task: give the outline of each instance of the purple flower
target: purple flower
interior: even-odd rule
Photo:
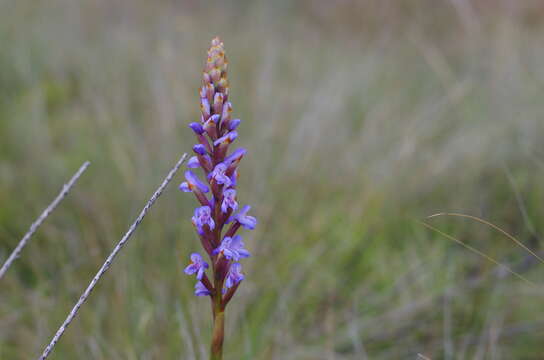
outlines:
[[[236,201],[236,190],[232,189],[228,189],[223,192],[223,200],[221,205],[221,209],[223,213],[227,213],[228,209],[231,208],[233,212],[237,209],[238,205]]]
[[[204,296],[211,295],[211,293],[201,281],[198,281],[195,285],[195,295],[198,296]]]
[[[211,178],[213,178],[217,183],[226,186],[224,187],[229,187],[231,184],[231,179],[227,176],[225,174],[227,167],[224,163],[220,163],[216,165],[214,169],[211,173]]]
[[[207,186],[190,170],[185,171],[185,176],[187,181],[180,184],[180,189],[185,192],[190,192],[196,190],[198,190],[206,194],[209,190],[208,186]]]
[[[193,148],[194,152],[200,155],[205,155],[206,153],[206,147],[202,144],[197,144],[193,146]]]
[[[189,124],[189,127],[196,133],[194,134],[200,135],[202,134],[204,130],[201,124],[200,124],[196,122],[193,122]]]
[[[191,262],[184,270],[185,274],[191,275],[196,273],[196,279],[201,280],[204,275],[206,269],[208,269],[209,265],[205,262],[201,255],[197,253],[194,253],[190,255]]]
[[[251,207],[249,205],[245,205],[233,218],[234,220],[238,221],[241,225],[247,229],[252,230],[254,229],[257,224],[257,220],[255,217],[247,215]]]
[[[243,148],[238,148],[240,149],[237,149],[231,154],[225,158],[224,163],[228,164],[229,166],[232,165],[236,166],[240,161],[245,154],[246,154],[247,150]]]
[[[187,167],[190,168],[199,168],[200,166],[199,160],[198,160],[197,156],[192,156],[187,163]]]
[[[208,206],[203,206],[195,209],[192,219],[193,224],[197,227],[199,233],[203,233],[203,226],[208,225],[210,231],[215,228],[215,223],[211,215],[211,208]]]
[[[233,237],[225,237],[218,248],[215,249],[212,254],[216,255],[221,252],[229,260],[233,260],[237,261],[241,258],[246,258],[250,256],[250,253],[244,248],[244,244],[240,235],[237,235]]]
[[[226,288],[230,288],[234,286],[244,279],[245,277],[243,273],[242,272],[242,267],[240,263],[233,263],[230,267],[226,278],[225,285]]]
[[[231,131],[222,137],[214,141],[214,146],[224,145],[232,143],[237,137],[238,135],[236,131]]]
[[[229,130],[235,130],[239,125],[241,121],[240,119],[234,119],[229,122]]]

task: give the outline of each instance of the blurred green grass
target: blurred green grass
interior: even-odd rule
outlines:
[[[56,0],[39,4],[29,1],[0,2],[0,260],[6,257],[34,219],[85,159],[93,163],[71,194],[42,227],[0,284],[0,359],[32,359],[42,350],[97,269],[171,166],[194,142],[186,124],[197,119],[197,87],[206,49],[212,36],[221,35],[228,51],[234,113],[243,120],[239,140],[250,152],[241,165],[241,200],[252,205],[261,221],[258,230],[245,236],[254,257],[247,260],[247,278],[228,313],[227,359],[414,359],[419,352],[433,359],[540,359],[543,353],[542,289],[524,284],[477,256],[420,226],[415,220],[447,209],[481,216],[504,228],[538,251],[543,222],[544,128],[542,25],[538,22],[536,2],[490,9],[485,1],[419,2],[345,2],[334,8],[325,1],[231,2],[91,2]],[[188,253],[199,247],[189,221],[194,203],[171,186],[148,216],[56,348],[52,359],[206,359],[210,330],[209,303],[192,295],[192,281],[181,273]],[[541,283],[544,267],[491,229],[459,219],[434,219],[433,224],[520,271],[535,283]]]

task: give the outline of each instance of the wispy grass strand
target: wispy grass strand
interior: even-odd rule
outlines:
[[[40,358],[40,360],[46,359],[52,351],[54,347],[69,325],[73,320],[77,314],[80,308],[85,302],[98,282],[111,265],[115,257],[126,243],[129,239],[150,209],[166,187],[170,182],[185,160],[188,154],[184,154],[170,171],[162,183],[154,193],[142,210],[139,215],[122,238],[114,248],[79,299],[55,334],[50,342],[44,350]]]
[[[26,245],[32,236],[49,215],[67,195],[73,186],[90,164],[90,162],[86,161],[73,176],[68,183],[64,185],[62,189],[55,199],[49,205],[32,224],[27,232],[7,259],[0,269],[0,279],[1,279],[13,263],[19,256],[22,250]]]
[[[511,274],[530,285],[535,286],[537,285],[529,280],[519,273],[515,271],[508,266],[502,263],[488,255],[477,249],[448,234],[447,234],[433,226],[423,221],[419,221],[419,223],[431,230],[432,230],[445,237],[455,242],[464,247],[470,251],[486,259],[496,265],[504,269]]]

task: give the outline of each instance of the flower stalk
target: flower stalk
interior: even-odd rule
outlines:
[[[238,169],[240,161],[246,153],[245,149],[239,148],[228,154],[231,146],[238,136],[236,129],[240,124],[240,119],[232,119],[232,105],[229,100],[229,84],[227,76],[228,63],[222,42],[216,37],[211,44],[202,77],[202,86],[200,90],[200,121],[188,124],[196,136],[197,142],[193,147],[195,155],[187,162],[186,180],[179,186],[183,192],[192,192],[200,205],[195,209],[192,221],[202,246],[210,261],[211,267],[198,252],[190,255],[190,263],[184,270],[187,275],[196,275],[195,296],[210,296],[212,306],[213,324],[210,359],[215,360],[222,359],[223,350],[226,307],[234,295],[245,276],[239,260],[250,256],[238,231],[241,227],[252,230],[257,224],[257,219],[247,214],[251,208],[248,204],[239,209],[237,195]],[[192,170],[203,173],[202,179]],[[211,268],[211,279],[205,272]]]

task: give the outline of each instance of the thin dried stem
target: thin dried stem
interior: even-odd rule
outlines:
[[[475,216],[466,214],[458,213],[449,213],[439,213],[426,217],[429,219],[434,218],[440,216],[450,216],[466,218],[471,219],[486,225],[498,231],[504,235],[516,244],[522,248],[537,259],[544,264],[544,259],[530,249],[520,241],[510,234],[504,230],[497,226],[485,220]]]
[[[536,284],[523,276],[506,265],[503,264],[486,254],[454,237],[445,233],[438,229],[425,222],[419,221],[419,223],[428,228],[453,241],[482,257],[495,264],[496,265],[501,267],[518,278],[531,285],[536,287]]]
[[[60,338],[66,330],[66,329],[76,316],[80,308],[85,302],[98,282],[111,265],[115,257],[126,243],[134,232],[152,206],[172,179],[181,166],[188,154],[184,154],[170,171],[162,183],[155,192],[142,210],[137,218],[107,258],[102,266],[93,278],[90,283],[68,315],[48,345],[39,359],[42,360],[47,358]]]
[[[49,215],[66,196],[82,174],[90,164],[90,162],[86,161],[73,176],[67,184],[64,184],[62,190],[57,196],[33,223],[28,231],[21,240],[0,269],[0,280],[12,264],[19,256],[22,250],[32,236]]]

